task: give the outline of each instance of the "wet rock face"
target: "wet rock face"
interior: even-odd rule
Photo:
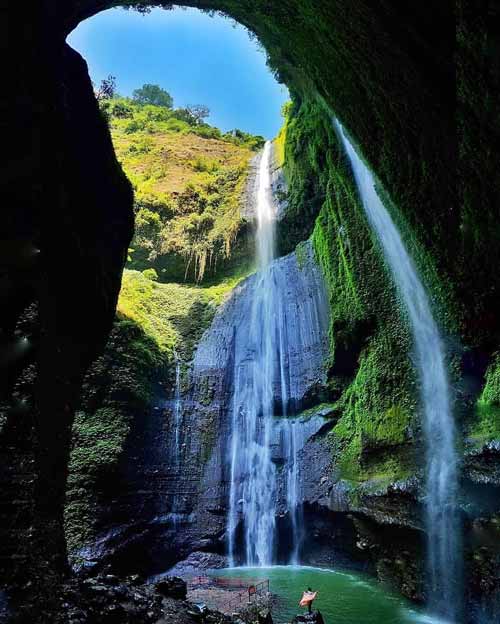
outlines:
[[[75,560],[87,567],[100,567],[106,561],[112,561],[115,568],[123,573],[140,570],[148,574],[159,574],[180,561],[178,570],[204,568],[208,557],[212,566],[220,567],[219,559],[225,563],[230,461],[229,448],[231,428],[234,362],[236,352],[239,358],[248,343],[248,320],[256,279],[252,276],[237,287],[219,310],[198,346],[191,369],[182,377],[179,404],[174,397],[161,400],[147,412],[135,417],[120,467],[120,496],[104,493],[99,502],[97,536],[76,554]],[[320,401],[326,377],[325,369],[327,318],[322,279],[310,248],[306,247],[298,260],[294,253],[276,261],[274,270],[280,283],[281,308],[291,345],[286,358],[286,375],[289,380],[289,403],[286,407],[289,414],[297,414],[296,439],[299,461],[299,481],[304,476],[304,488],[313,487],[317,472],[306,467],[313,456],[304,449],[323,427],[328,410],[312,408],[303,413],[299,410]],[[285,418],[277,417],[272,442],[272,458],[278,469],[277,514],[286,513],[286,463],[288,454]],[[326,442],[321,447],[321,465],[329,466],[330,454]],[[276,412],[282,411],[280,386],[274,388]]]
[[[464,460],[465,476],[474,484],[495,486],[500,488],[500,440],[493,440],[482,446],[466,450]]]
[[[226,556],[208,552],[193,552],[184,560],[177,563],[173,568],[169,570],[169,574],[173,574],[182,576],[186,575],[188,576],[199,573],[204,570],[212,570],[224,568],[228,566],[228,559]]]
[[[229,492],[229,481],[233,380],[235,361],[242,363],[239,374],[245,374],[245,354],[252,342],[249,336],[249,317],[257,281],[254,275],[238,285],[219,311],[197,348],[190,376],[190,389],[183,401],[183,431],[178,485],[175,492],[169,493],[171,513],[176,509],[190,522],[179,521],[176,540],[190,542],[193,549],[200,548],[224,553],[227,509]],[[289,382],[288,389],[289,405],[281,405],[282,395],[278,380],[273,389],[275,408],[277,415],[285,408],[288,414],[295,414],[310,403],[316,401],[326,380],[325,364],[326,350],[327,313],[322,278],[313,258],[311,250],[308,246],[300,260],[293,253],[274,262],[273,268],[288,345],[285,374]],[[306,443],[323,425],[323,418],[310,414],[298,420],[298,448],[303,448]],[[283,466],[286,455],[282,425],[277,417],[271,446],[273,461],[279,466]],[[284,506],[286,470],[280,469],[278,480],[278,510]]]
[[[291,624],[325,624],[323,617],[320,611],[312,611],[314,612],[303,614],[299,614],[294,617]]]
[[[327,351],[326,337],[328,314],[324,286],[319,269],[315,263],[312,250],[308,244],[300,260],[294,253],[274,261],[272,271],[274,284],[280,300],[279,305],[283,317],[277,321],[286,331],[287,359],[286,374],[289,381],[289,398],[295,405],[286,406],[288,413],[297,413],[303,406],[304,400],[312,389],[325,383],[327,374],[324,368]],[[222,388],[217,388],[213,381],[221,377],[214,372],[224,372],[231,375],[235,354],[251,348],[252,340],[249,334],[249,319],[257,279],[252,276],[235,288],[229,299],[218,312],[211,327],[204,335],[197,349],[193,365],[194,399],[201,403],[216,396],[215,402],[220,403],[219,392],[226,393],[231,392],[231,380],[227,379]],[[273,400],[278,408],[281,401],[279,376],[275,376],[276,382],[273,391]],[[279,364],[275,360],[275,369]]]

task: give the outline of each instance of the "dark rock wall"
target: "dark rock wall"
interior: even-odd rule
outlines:
[[[107,127],[100,117],[84,61],[64,43],[48,3],[40,3],[28,17],[22,6],[8,6],[4,41],[10,46],[3,59],[15,59],[10,98],[3,101],[3,118],[8,165],[2,172],[2,195],[4,210],[0,233],[2,384],[0,391],[2,464],[1,518],[2,578],[11,581],[19,569],[24,577],[31,568],[33,578],[51,582],[51,572],[65,570],[66,560],[62,518],[71,426],[85,369],[101,350],[112,323],[126,249],[132,233],[132,192],[116,161]],[[30,311],[35,303],[37,308],[36,320]],[[31,455],[35,464],[23,460]]]

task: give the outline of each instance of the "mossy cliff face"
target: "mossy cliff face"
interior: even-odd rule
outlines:
[[[330,426],[324,440],[333,456],[332,468],[323,477],[324,486],[306,503],[336,513],[355,512],[354,531],[358,533],[357,547],[365,552],[379,578],[393,582],[408,598],[423,599],[422,574],[423,543],[419,535],[421,529],[424,458],[418,385],[412,359],[412,345],[404,309],[396,293],[377,242],[368,225],[355,188],[351,172],[332,125],[331,112],[322,101],[296,98],[278,140],[287,184],[288,211],[281,222],[280,244],[286,248],[309,234],[329,287],[331,320],[330,334],[329,407]],[[466,536],[467,579],[479,574],[476,563],[482,561],[484,569],[494,568],[497,555],[478,526],[495,526],[500,469],[498,355],[491,354],[483,342],[481,359],[488,364],[484,380],[481,371],[465,363],[476,358],[481,337],[476,335],[473,343],[464,321],[468,301],[457,297],[464,284],[451,283],[434,252],[421,241],[425,222],[415,229],[385,193],[384,198],[424,278],[449,348],[450,375],[457,389],[455,416],[464,440],[464,491],[463,506]],[[386,525],[401,527],[393,532],[403,531],[404,552],[391,550]],[[309,519],[318,534],[325,530],[310,512]],[[489,574],[486,595],[491,595],[496,576]],[[302,208],[315,223],[312,227],[302,220]],[[478,583],[468,597],[474,603]]]
[[[417,382],[412,362],[412,343],[404,312],[383,259],[379,245],[368,225],[348,164],[333,126],[331,113],[320,100],[296,98],[278,139],[282,145],[284,174],[287,184],[287,211],[279,226],[281,247],[288,248],[305,236],[310,236],[316,257],[326,279],[330,306],[329,353],[327,394],[329,402],[328,423],[323,432],[305,446],[305,452],[320,458],[330,455],[330,467],[319,473],[313,464],[306,470],[306,500],[308,531],[319,543],[311,546],[311,563],[326,563],[332,546],[326,538],[338,523],[344,526],[345,537],[333,537],[334,559],[343,551],[352,560],[363,559],[381,579],[391,582],[411,599],[423,599],[419,558],[420,540],[414,529],[421,527],[417,483],[410,479],[421,472],[422,446]],[[392,541],[400,545],[391,550],[388,526],[392,527]],[[308,214],[308,219],[302,219],[302,209]]]
[[[115,498],[115,507],[123,507],[118,500],[130,497],[131,485],[124,470],[124,454],[131,461],[129,449],[124,448],[132,444],[140,429],[140,420],[144,420],[151,410],[154,399],[162,394],[160,383],[166,376],[168,361],[156,342],[151,338],[133,321],[124,319],[116,321],[103,355],[93,364],[84,381],[81,409],[75,419],[66,505],[66,534],[70,550],[76,555],[81,548],[98,534],[100,528],[110,524],[109,515],[113,517],[115,530],[120,520],[124,523],[134,517],[133,509],[127,509],[128,515],[123,517],[123,509],[109,509],[111,499]]]
[[[383,261],[379,247],[369,228],[348,167],[337,138],[328,112],[319,102],[303,101],[294,105],[286,124],[286,137],[284,141],[284,168],[289,190],[287,215],[279,225],[285,232],[284,239],[297,223],[307,235],[302,220],[301,207],[311,208],[310,220],[314,222],[311,235],[316,256],[323,270],[329,290],[330,304],[330,391],[338,421],[330,436],[338,457],[341,478],[357,482],[372,479],[387,483],[405,477],[416,468],[408,444],[419,425],[415,379],[411,360],[411,343],[404,315]]]

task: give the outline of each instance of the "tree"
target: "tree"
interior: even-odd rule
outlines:
[[[116,92],[116,77],[109,75],[107,79],[102,80],[98,89],[96,92],[96,97],[98,101],[106,100],[111,99],[115,96]]]
[[[193,121],[193,125],[200,125],[210,114],[210,110],[207,106],[203,105],[193,105],[186,108]]]
[[[143,105],[148,104],[165,107],[171,109],[173,105],[173,100],[172,96],[158,85],[148,84],[144,84],[141,88],[133,91],[133,100],[139,104]]]

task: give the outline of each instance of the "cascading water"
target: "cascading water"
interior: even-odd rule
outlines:
[[[386,260],[408,313],[412,331],[421,386],[420,392],[424,416],[424,428],[426,443],[426,527],[428,536],[429,608],[453,622],[459,618],[460,602],[458,589],[460,574],[459,552],[460,543],[456,504],[458,488],[458,465],[455,444],[455,430],[450,401],[450,391],[446,368],[444,350],[440,334],[432,313],[427,294],[421,282],[416,269],[404,245],[400,234],[378,195],[374,178],[353,147],[340,124],[335,122],[341,139],[350,162],[361,200],[369,222],[379,240]]]
[[[234,544],[238,507],[243,505],[246,560],[247,565],[269,565],[273,558],[275,523],[275,467],[272,462],[270,445],[273,423],[273,378],[274,372],[273,315],[275,310],[273,276],[271,265],[275,252],[275,213],[271,198],[270,167],[271,144],[267,141],[260,161],[256,210],[257,216],[257,258],[259,271],[249,321],[250,325],[249,336],[254,356],[235,371],[235,386],[233,400],[233,416],[231,454],[231,479],[229,525],[229,553],[234,557]]]
[[[294,418],[294,409],[308,389],[320,380],[323,373],[328,317],[324,286],[309,245],[304,252],[306,267],[300,268],[294,255],[275,260],[275,227],[276,211],[272,196],[270,175],[271,143],[266,143],[259,167],[256,197],[258,272],[246,281],[243,292],[234,298],[234,307],[229,307],[224,332],[231,347],[233,374],[231,417],[228,534],[228,548],[232,566],[236,563],[236,554],[247,565],[268,565],[275,562],[277,549],[276,516],[287,518],[291,535],[286,550],[288,563],[298,563],[301,529],[298,454],[318,423],[313,419]],[[197,357],[201,360],[213,353],[202,345]],[[231,329],[227,329],[227,322],[233,323]]]
[[[175,446],[174,451],[174,455],[177,465],[180,461],[181,454],[180,451],[180,438],[182,422],[182,412],[181,389],[181,361],[176,353],[174,351],[175,363],[175,379],[174,402],[174,442]]]
[[[299,484],[298,461],[297,453],[298,449],[297,438],[297,421],[291,419],[286,421],[284,436],[284,442],[285,456],[288,457],[286,481],[286,504],[290,514],[292,538],[292,547],[290,559],[290,563],[295,565],[299,563],[299,551],[301,543],[301,515],[298,494]]]

